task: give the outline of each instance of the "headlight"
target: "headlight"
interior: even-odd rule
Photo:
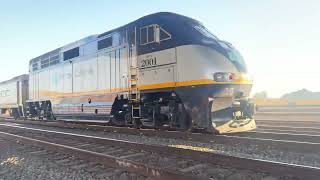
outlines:
[[[228,72],[216,72],[218,73],[214,73],[213,76],[214,80],[218,82],[228,82],[237,80],[239,78],[236,75],[236,74]]]
[[[234,73],[226,72],[218,72],[213,74],[213,79],[217,82],[230,82],[237,81],[241,80],[252,81],[252,79],[253,79],[251,75],[246,74],[242,74],[238,75]]]

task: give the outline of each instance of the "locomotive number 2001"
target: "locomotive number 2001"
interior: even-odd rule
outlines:
[[[157,65],[157,61],[156,57],[148,57],[147,59],[143,59],[141,62],[141,66],[142,68],[156,66]]]

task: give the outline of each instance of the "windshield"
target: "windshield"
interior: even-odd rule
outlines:
[[[227,52],[228,54],[229,59],[237,66],[239,70],[243,72],[247,72],[246,65],[243,58],[239,52],[240,51],[235,50],[237,49],[232,49],[232,50]]]
[[[226,52],[227,57],[231,62],[235,64],[240,71],[245,72],[247,71],[246,66],[246,65],[242,56],[239,51],[235,49],[232,45],[226,42],[219,42],[219,44],[223,47]]]
[[[220,40],[213,34],[204,26],[201,23],[197,22],[192,22],[192,26],[196,31],[202,35],[203,36],[197,36],[200,41],[201,44],[204,45],[212,47],[217,50],[221,53],[227,58],[236,66],[239,71],[243,72],[247,72],[247,70],[246,65],[242,56],[241,55],[230,43],[223,41]]]
[[[211,39],[218,40],[218,38],[210,32],[207,28],[200,24],[196,24],[193,26],[195,30],[196,30],[206,37]]]
[[[245,65],[244,59],[243,58],[239,52],[239,51],[236,50],[236,49],[232,49],[226,53],[228,53],[228,56],[231,61],[236,62],[240,64]]]

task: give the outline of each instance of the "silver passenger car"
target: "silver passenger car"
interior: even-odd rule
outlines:
[[[0,108],[1,116],[8,117],[12,117],[16,118],[24,116],[25,103],[28,98],[28,75],[24,74],[24,75],[19,76],[3,82],[0,82]]]

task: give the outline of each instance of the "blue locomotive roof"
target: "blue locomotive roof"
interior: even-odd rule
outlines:
[[[240,71],[245,72],[247,71],[245,63],[242,57],[238,51],[228,42],[220,40],[214,35],[200,22],[194,19],[181,15],[173,13],[167,12],[161,12],[145,16],[132,23],[134,25],[138,27],[142,27],[151,24],[158,24],[169,32],[172,36],[172,38],[164,43],[154,43],[147,46],[139,46],[138,51],[138,55],[149,53],[153,51],[157,51],[175,47],[185,45],[189,45],[193,44],[205,46],[212,48],[219,52],[232,62]]]
[[[45,59],[55,55],[61,52],[61,51],[65,51],[67,49],[71,49],[78,46],[94,41],[97,39],[97,35],[91,35],[76,41],[68,44],[56,49],[41,55],[37,57],[30,60],[30,64],[34,63],[32,62],[40,61],[41,59]]]
[[[177,22],[181,22],[184,21],[199,23],[199,22],[193,19],[184,16],[169,12],[161,12],[152,14],[139,18],[139,19],[120,27],[100,34],[98,35],[91,35],[82,39],[76,41],[61,47],[54,50],[41,55],[29,61],[31,65],[34,62],[40,61],[40,59],[44,59],[48,56],[55,54],[60,51],[64,51],[68,49],[72,49],[74,47],[79,46],[98,39],[104,36],[111,34],[115,32],[122,31],[131,27],[142,27],[149,24],[158,24],[161,26],[168,28],[172,31],[177,28]],[[145,53],[147,52],[145,48],[141,48],[141,51],[138,52],[138,54]],[[166,48],[169,48],[169,46],[167,46],[160,49]],[[171,46],[173,45],[175,44],[171,44]]]
[[[207,46],[214,49],[222,54],[227,58],[231,60],[239,68],[243,70],[241,71],[246,71],[246,68],[241,56],[236,51],[230,44],[223,41],[221,41],[208,30],[198,21],[188,17],[181,15],[169,12],[159,12],[142,17],[132,22],[118,28],[102,33],[98,35],[93,35],[62,47],[31,60],[30,64],[37,61],[42,57],[46,55],[55,54],[58,50],[61,53],[69,50],[76,47],[89,42],[102,39],[105,36],[107,36],[116,32],[122,33],[128,30],[136,28],[137,30],[137,40],[137,54],[140,55],[150,53],[155,51],[159,51],[184,45],[198,45]],[[141,33],[141,29],[147,26],[153,25],[154,24],[158,25],[162,28],[167,32],[170,33],[170,38],[162,43],[148,43],[147,45],[140,42],[141,38],[140,33]]]
[[[130,27],[137,26],[137,27],[145,25],[152,23],[158,22],[162,22],[162,24],[166,24],[170,21],[174,21],[177,20],[181,21],[183,19],[190,21],[199,22],[195,20],[185,16],[170,12],[160,12],[156,13],[144,16],[132,22],[118,28],[102,33],[99,36],[98,34],[98,38],[100,38],[104,36],[120,30],[123,29]]]

